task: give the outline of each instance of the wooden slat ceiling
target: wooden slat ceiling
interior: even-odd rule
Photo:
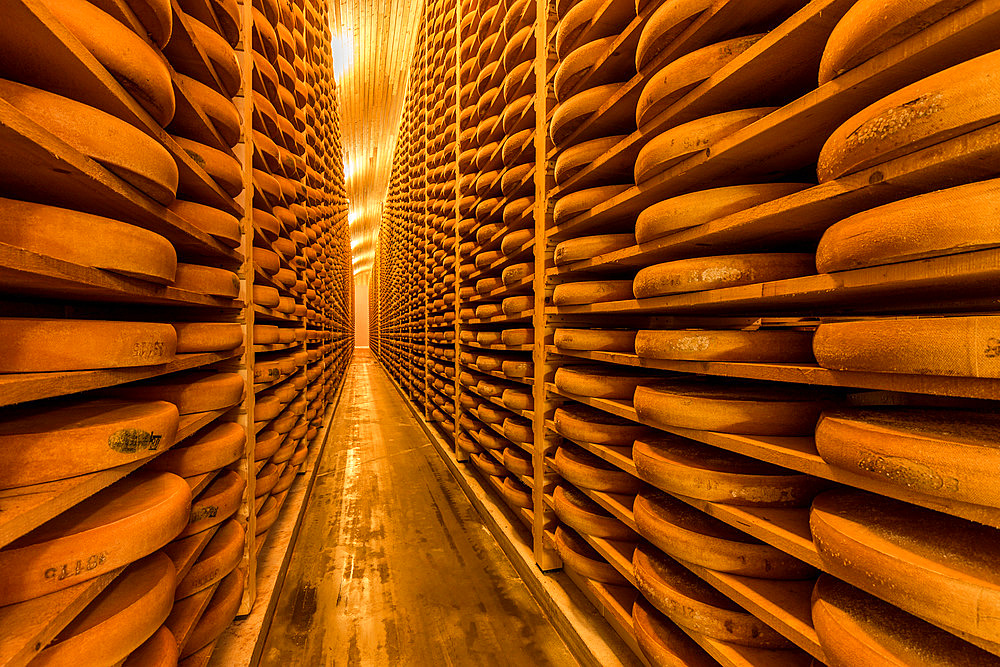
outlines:
[[[334,64],[337,75],[341,111],[346,183],[350,206],[350,219],[355,276],[371,269],[378,226],[389,179],[392,159],[408,78],[414,44],[424,6],[424,0],[330,0]]]

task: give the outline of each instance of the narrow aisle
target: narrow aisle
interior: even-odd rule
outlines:
[[[262,655],[262,665],[367,665],[490,665],[533,666],[577,664],[513,568],[368,350],[356,350],[340,403]]]

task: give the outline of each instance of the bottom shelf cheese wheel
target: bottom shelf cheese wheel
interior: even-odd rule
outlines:
[[[553,541],[556,549],[565,566],[589,579],[609,584],[625,586],[629,584],[628,580],[611,565],[607,563],[599,553],[584,539],[567,527],[561,525],[556,528]]]
[[[911,318],[825,323],[818,326],[813,343],[815,356],[820,365],[828,369],[907,374],[1000,378],[1000,316],[975,316]]]
[[[638,532],[646,539],[672,557],[717,571],[758,578],[789,580],[810,578],[816,574],[814,568],[755,538],[693,507],[669,494],[645,489],[636,498],[633,509]]]
[[[27,373],[137,367],[164,364],[174,361],[177,338],[174,328],[167,324],[139,322],[1,317],[0,322],[0,373]]]
[[[177,585],[175,599],[180,600],[207,588],[227,575],[235,568],[242,558],[244,542],[244,528],[234,519],[230,519],[219,527],[187,574]]]
[[[602,351],[630,353],[635,353],[636,331],[600,329],[555,329],[554,342],[556,347],[567,350],[584,351]]]
[[[664,377],[664,374],[651,373],[619,366],[603,365],[566,365],[558,368],[554,375],[554,383],[559,390],[573,395],[596,398],[632,400],[636,388],[639,384],[653,382]]]
[[[645,544],[639,544],[632,558],[638,590],[651,604],[678,625],[717,640],[745,646],[769,648],[791,648],[791,643],[776,631],[744,609],[672,558]]]
[[[652,432],[650,428],[626,419],[586,406],[575,404],[566,404],[556,409],[553,417],[558,433],[572,440],[610,446],[631,448],[636,438],[648,436]]]
[[[151,381],[135,384],[124,385],[114,390],[113,394],[148,400],[164,400],[175,404],[181,415],[222,409],[230,407],[238,403],[243,397],[246,382],[238,373],[230,372],[190,371],[161,377]]]
[[[16,577],[0,577],[0,606],[28,600],[87,581],[135,561],[157,550],[172,540],[186,525],[190,514],[191,489],[183,479],[170,473],[156,473],[139,470],[78,504],[11,543],[0,551],[0,571],[19,573]]]
[[[832,404],[828,394],[805,387],[786,385],[730,381],[724,383],[693,379],[665,381],[637,387],[634,396],[634,406],[640,421],[658,428],[680,428],[738,434],[757,435],[793,436],[812,435],[821,411]]]
[[[745,456],[679,437],[662,436],[657,438],[636,439],[632,453],[638,476],[661,490],[697,499],[731,505],[769,507],[807,507],[813,497],[829,484],[825,481]]]
[[[246,432],[243,426],[235,422],[225,422],[209,425],[183,441],[148,464],[150,468],[172,472],[182,477],[190,477],[216,470],[233,463],[243,454],[246,442]]]
[[[950,633],[946,632],[829,575],[822,575],[817,582],[812,598],[812,620],[825,656],[825,662],[832,667],[853,667],[857,665],[893,665],[923,667],[946,665],[957,667],[994,667],[1000,664],[1000,657],[988,653]]]
[[[560,484],[553,490],[553,504],[555,512],[561,521],[581,534],[618,541],[636,541],[637,537],[635,532],[586,495],[571,485],[567,484]]]
[[[503,496],[508,503],[513,506],[519,508],[531,509],[533,506],[531,494],[531,490],[527,486],[511,477],[507,477],[503,482],[502,491]]]
[[[233,621],[238,613],[244,590],[245,575],[241,569],[237,568],[224,578],[216,589],[209,603],[198,622],[190,634],[181,652],[181,659],[190,656],[216,640]]]
[[[34,657],[30,664],[48,667],[76,667],[81,664],[97,667],[110,667],[119,663],[157,632],[170,613],[176,581],[176,574],[173,562],[160,551],[131,564],[73,619],[50,644]]]
[[[557,266],[561,266],[590,259],[600,255],[606,254],[634,246],[637,244],[634,234],[606,234],[565,240],[558,244],[554,251],[553,261]]]
[[[199,533],[220,523],[236,513],[241,503],[245,487],[245,481],[239,473],[233,470],[227,470],[221,472],[193,501],[188,525],[177,537],[184,537]]]
[[[121,667],[176,667],[179,656],[176,639],[166,626],[161,626],[150,638],[129,655]]]
[[[810,526],[815,544],[827,572],[910,613],[962,637],[996,654],[1000,648],[1000,530],[891,499],[853,490],[834,490],[817,496],[810,511]]]
[[[636,494],[642,487],[642,483],[637,478],[607,462],[603,459],[575,445],[563,444],[556,450],[554,458],[555,466],[561,476],[577,487],[612,493],[627,494]]]
[[[806,331],[760,329],[752,331],[728,330],[641,330],[634,336],[635,352],[640,357],[655,359],[763,363],[812,363],[814,359],[812,351],[812,332]]]
[[[664,616],[643,597],[638,595],[632,609],[633,631],[637,643],[642,653],[653,667],[718,667],[719,663],[699,646],[688,634],[669,619]]]
[[[556,306],[580,305],[633,299],[633,280],[602,280],[600,281],[583,281],[560,283],[554,288],[552,296],[552,303]]]
[[[633,290],[635,298],[639,299],[762,283],[811,275],[815,273],[815,260],[813,255],[808,253],[758,253],[726,255],[675,260],[642,268],[634,278]]]
[[[164,401],[135,402],[113,399],[103,399],[74,403],[22,408],[8,412],[9,418],[0,421],[0,488],[19,487],[72,477],[110,468],[151,457],[174,442],[179,420],[176,406]]]
[[[238,323],[194,322],[179,322],[172,324],[177,333],[177,353],[191,353],[235,350],[243,344],[243,335],[242,326]]]
[[[956,410],[925,408],[895,408],[869,409],[855,408],[823,412],[816,429],[815,440],[819,455],[829,464],[885,483],[932,496],[992,507],[1000,507],[1000,450],[996,447],[1000,439],[1000,417],[994,414]]]

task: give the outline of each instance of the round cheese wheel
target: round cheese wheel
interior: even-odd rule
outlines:
[[[255,400],[254,407],[254,422],[266,422],[271,420],[276,417],[284,408],[284,404],[275,396],[260,396]]]
[[[459,448],[469,454],[475,454],[483,451],[482,447],[480,447],[477,441],[466,435],[464,433],[458,437],[456,441]]]
[[[557,155],[554,170],[554,177],[557,184],[562,185],[581,170],[597,160],[606,153],[610,151],[627,136],[624,135],[613,135],[615,136],[597,138],[568,147]]]
[[[297,464],[295,465],[289,464],[286,467],[272,489],[272,493],[276,495],[280,494],[287,490],[294,481],[301,466]],[[308,451],[304,449],[303,451]]]
[[[89,320],[18,318],[0,318],[0,373],[11,373],[69,371],[108,368],[122,368],[165,364],[174,360],[177,338],[172,326],[167,324]]]
[[[500,277],[491,277],[478,280],[475,287],[478,294],[486,294],[505,285]]]
[[[508,286],[518,283],[534,276],[534,263],[523,263],[509,266],[503,270],[502,277],[502,284]]]
[[[224,211],[213,207],[178,199],[170,205],[169,209],[198,229],[212,236],[217,240],[232,248],[238,247],[242,240],[242,227],[239,219]]]
[[[508,416],[503,423],[504,436],[512,442],[524,445],[529,445],[533,443],[533,435],[532,424],[530,421]]]
[[[531,345],[534,341],[534,333],[533,329],[527,328],[516,328],[514,329],[504,329],[501,333],[501,342],[505,345],[510,346]]]
[[[760,253],[681,259],[650,266],[640,270],[634,280],[634,298],[643,298],[732,287],[788,279],[813,274],[815,269],[814,255],[806,253]]]
[[[0,488],[19,487],[72,477],[110,468],[150,457],[173,444],[178,426],[178,412],[174,404],[163,402],[142,402],[102,399],[69,404],[21,407],[0,423]]]
[[[235,569],[221,581],[197,623],[189,635],[180,654],[182,658],[192,655],[216,641],[236,617],[243,597],[245,576],[241,569]]]
[[[822,575],[817,582],[812,598],[812,620],[824,652],[825,662],[832,667],[844,667],[881,664],[930,666],[935,665],[952,665],[959,667],[1000,666],[1000,658],[988,653],[961,639],[828,575]]]
[[[818,272],[823,273],[916,260],[995,247],[1000,228],[1000,178],[941,190],[905,199],[859,213],[832,225],[824,234],[815,253]]]
[[[214,143],[218,140],[204,125],[203,117],[207,119],[225,146],[232,147],[239,141],[241,132],[241,121],[239,112],[232,99],[217,91],[215,87],[206,84],[194,78],[176,72],[175,84],[184,93],[191,108],[179,108],[169,128],[170,132],[196,141]]]
[[[257,513],[256,520],[255,533],[259,536],[264,534],[272,527],[276,520],[280,509],[280,505],[278,499],[274,496],[267,496],[266,499],[262,498],[263,501]]]
[[[623,586],[629,585],[628,580],[612,566],[605,561],[601,555],[582,538],[570,529],[560,524],[555,530],[553,542],[556,549],[565,566],[588,579],[614,585]]]
[[[996,529],[890,499],[852,490],[834,490],[820,495],[814,501],[810,516],[812,534],[825,571],[912,614],[982,646],[995,653],[1000,637],[1000,616],[996,612],[1000,603],[1000,545]]]
[[[509,316],[515,316],[532,309],[534,305],[534,295],[527,296],[518,296],[505,298],[501,305],[502,312]]]
[[[608,100],[615,96],[624,84],[620,83],[612,83],[580,91],[555,107],[550,124],[550,136],[553,142],[558,148],[563,148],[567,141],[581,126],[595,115]],[[634,120],[630,118],[621,124],[623,129],[628,129],[629,121]],[[615,111],[610,108],[609,112]]]
[[[483,319],[488,319],[503,314],[503,312],[501,304],[492,303],[490,304],[483,304],[476,307],[475,312],[476,318]]]
[[[202,22],[188,14],[187,19],[188,30],[211,64],[222,86],[221,92],[230,98],[235,97],[239,90],[241,79],[240,67],[235,51],[224,38]],[[185,72],[185,62],[173,63],[175,68],[191,76],[196,76],[200,74],[199,68],[193,67]],[[201,82],[210,85],[215,85],[214,81],[209,75]]]
[[[996,122],[1000,119],[1000,109],[982,103],[984,91],[994,89],[1000,69],[1000,51],[994,51],[942,71],[896,91],[852,116],[833,132],[821,150],[817,165],[818,182],[823,183],[909,154]]]
[[[501,343],[501,337],[500,332],[494,331],[480,331],[476,333],[476,342],[482,345],[495,345]]]
[[[503,452],[503,462],[506,468],[516,475],[530,477],[534,474],[532,460],[530,454],[524,451],[514,447],[506,447]]]
[[[231,152],[226,152],[198,142],[174,135],[173,140],[189,155],[192,160],[208,174],[225,193],[233,198],[243,190],[242,168],[239,162]],[[194,188],[184,186],[189,184],[182,180],[180,185],[183,192]]]
[[[255,445],[254,456],[255,461],[262,461],[270,459],[278,450],[284,441],[284,434],[280,434],[273,430],[265,429],[260,432],[257,436]]]
[[[275,308],[281,303],[281,296],[277,289],[269,286],[255,284],[252,289],[253,301],[256,304],[268,308]]]
[[[744,609],[673,559],[644,544],[640,544],[634,552],[633,563],[638,590],[651,604],[674,622],[699,634],[738,645],[771,648],[789,648],[792,644],[776,631]]]
[[[670,168],[691,156],[707,149],[717,142],[752,124],[773,112],[776,107],[764,107],[731,111],[697,119],[671,128],[652,138],[640,151],[636,159],[634,170],[635,184],[640,185],[662,174]]]
[[[957,10],[969,4],[973,0],[918,0],[914,2],[905,2],[901,0],[860,0],[847,11],[830,34],[825,47],[819,69],[819,84],[825,84],[841,74],[885,51]]]
[[[501,252],[506,256],[510,256],[516,254],[524,245],[533,241],[534,237],[534,229],[524,229],[510,232],[505,234],[501,243]]]
[[[159,235],[144,229],[111,219],[47,205],[0,198],[0,214],[5,222],[0,227],[0,241],[35,253],[78,264],[124,274],[158,283],[169,283],[174,280],[177,264],[176,252],[168,240]]]
[[[223,578],[235,569],[243,556],[244,538],[244,528],[234,519],[230,519],[221,525],[217,530],[185,577],[176,585],[175,600],[181,600],[209,587]]]
[[[532,377],[534,373],[532,361],[516,360],[504,360],[502,363],[502,372],[509,378],[525,378]]]
[[[507,470],[501,465],[497,463],[490,457],[484,454],[473,454],[471,458],[477,468],[486,475],[495,477],[502,478],[507,474]],[[501,447],[497,449],[503,449]]]
[[[615,50],[611,47],[620,36],[616,34],[593,40],[573,50],[559,61],[553,81],[553,88],[557,101],[565,101],[575,88],[581,84],[589,88],[626,80],[635,74],[633,63],[624,58],[605,60],[605,56]],[[597,71],[593,71],[594,66],[603,60],[604,66]]]
[[[17,572],[19,576],[0,578],[0,604],[10,604],[35,598],[90,580],[133,562],[155,551],[173,539],[186,526],[191,506],[191,489],[183,479],[168,473],[155,473],[139,470],[78,504],[6,546],[0,553],[0,568],[7,572]]]
[[[513,389],[509,388],[504,390],[501,396],[501,400],[508,409],[518,411],[529,410],[533,410],[533,397],[531,391],[527,389]]]
[[[124,667],[176,667],[179,654],[176,639],[165,625],[159,628],[149,639],[129,655],[122,665]]]
[[[586,450],[571,444],[563,444],[556,451],[554,458],[555,466],[562,477],[577,487],[612,493],[635,494],[642,488],[642,483],[636,478]]]
[[[830,395],[804,387],[771,383],[736,382],[732,381],[722,384],[695,379],[655,383],[638,387],[634,395],[634,405],[640,421],[658,428],[671,427],[752,435],[811,435],[822,410],[830,405]]]
[[[673,2],[664,3],[657,8],[641,31],[636,49],[636,71],[642,71],[653,62],[656,56],[687,28],[698,16],[712,5],[712,0],[678,0]],[[641,11],[649,0],[636,0],[636,9]]]
[[[717,667],[719,663],[702,649],[687,633],[670,620],[665,617],[642,596],[638,596],[633,604],[632,615],[634,636],[641,652],[652,665],[667,667]]]
[[[52,93],[6,80],[0,80],[0,96],[11,105],[76,150],[99,163],[136,188],[163,205],[169,205],[175,197],[178,188],[179,174],[174,159],[164,146],[144,132],[126,122],[97,109]],[[53,187],[59,180],[53,179]]]
[[[636,354],[640,357],[658,359],[760,363],[813,363],[812,332],[806,331],[757,329],[748,331],[736,330],[643,330],[636,334],[634,344]]]
[[[243,342],[243,327],[238,323],[188,322],[173,323],[177,336],[177,353],[195,353],[232,350],[241,346]]]
[[[44,4],[53,14],[83,45],[148,113],[160,126],[166,126],[174,115],[175,107],[174,91],[169,70],[165,60],[156,48],[112,16],[86,0],[44,0]]]
[[[552,302],[557,306],[577,305],[626,300],[633,299],[633,280],[602,280],[600,281],[584,281],[561,283],[555,286],[552,297]]]
[[[816,429],[816,447],[823,459],[832,465],[889,484],[909,489],[922,494],[992,507],[1000,507],[1000,479],[993,480],[993,471],[1000,470],[1000,417],[987,413],[927,408],[886,408],[882,409],[844,409],[823,412]]]
[[[554,250],[553,261],[558,267],[589,259],[637,245],[634,234],[607,234],[603,235],[589,236],[566,240],[559,243]]]
[[[242,399],[244,391],[244,379],[237,373],[202,371],[190,371],[161,377],[149,382],[130,384],[114,390],[115,394],[145,400],[164,400],[175,404],[182,415],[226,408],[236,404]]]
[[[601,538],[619,541],[634,542],[637,538],[635,532],[605,510],[587,496],[571,485],[560,484],[553,490],[553,507],[559,519],[579,533]]]
[[[173,287],[195,293],[234,299],[238,298],[240,294],[240,279],[236,273],[216,267],[183,263],[178,263]]]
[[[154,469],[172,472],[183,477],[191,477],[219,469],[234,462],[243,454],[246,441],[246,433],[243,426],[235,422],[223,422],[205,427],[147,465]]]
[[[668,494],[645,489],[637,496],[633,508],[637,527],[640,535],[672,557],[717,571],[765,579],[806,579],[816,575],[814,568],[755,538],[707,514]]]
[[[639,477],[660,489],[680,495],[728,505],[774,507],[806,507],[815,495],[828,484],[816,478],[738,454],[681,438],[664,436],[659,438],[637,439],[633,447],[633,457]]]
[[[662,374],[649,373],[624,367],[594,365],[590,366],[581,365],[577,366],[563,366],[557,369],[554,376],[554,382],[558,389],[574,395],[590,397],[631,400],[636,387],[642,383],[647,383],[663,378]]]
[[[553,220],[556,225],[560,225],[577,216],[587,212],[628,190],[632,186],[627,184],[600,186],[576,191],[562,196],[557,200],[553,210]]]
[[[237,472],[233,470],[226,470],[221,472],[201,494],[193,500],[191,512],[187,527],[181,533],[178,537],[184,537],[196,534],[220,523],[236,513],[242,501],[245,484],[243,477]]]
[[[30,663],[48,667],[77,667],[83,661],[88,665],[109,667],[118,664],[154,634],[167,618],[172,607],[176,573],[173,562],[162,552],[157,552],[129,566],[60,631],[50,644],[34,657]]]
[[[687,229],[713,221],[739,211],[806,189],[812,185],[800,183],[765,183],[724,187],[698,191],[670,198],[644,209],[636,219],[635,236],[638,243],[645,243]]]
[[[488,403],[484,403],[479,406],[478,415],[481,421],[488,424],[502,424],[505,419],[511,414],[507,411]]]
[[[253,251],[253,259],[255,266],[265,273],[272,276],[281,270],[281,259],[279,255],[273,251],[254,246]]]
[[[817,329],[813,342],[814,353],[820,365],[830,369],[910,374],[1000,378],[1000,344],[997,333],[1000,328],[1000,316],[968,316],[964,317],[938,317],[823,323]]]
[[[651,431],[648,427],[620,417],[615,416],[600,410],[577,404],[566,404],[556,409],[553,417],[557,429],[560,434],[573,440],[597,444],[631,448],[635,439],[649,435]]]
[[[309,429],[314,435],[307,435],[305,439],[306,441],[298,446],[291,458],[289,460],[289,465],[295,467],[300,466],[305,460],[309,452],[307,443],[315,437],[315,433],[314,429]],[[453,424],[450,424],[447,428],[448,431],[453,430]]]
[[[531,509],[533,506],[531,494],[531,490],[523,484],[511,477],[507,477],[503,482],[502,491],[503,496],[508,503],[514,507],[521,508]]]
[[[554,345],[562,349],[584,351],[607,351],[631,353],[635,352],[636,331],[585,329],[556,329],[554,333]]]

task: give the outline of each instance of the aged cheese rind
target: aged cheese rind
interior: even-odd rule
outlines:
[[[115,395],[125,396],[146,400],[165,400],[175,404],[182,415],[225,408],[237,404],[243,396],[245,388],[245,380],[237,373],[202,371],[191,371],[162,377],[150,382],[126,385],[111,392]]]
[[[563,444],[556,450],[554,458],[555,465],[561,476],[574,485],[583,488],[612,493],[633,494],[639,491],[642,485],[638,479],[589,452],[575,445]]]
[[[561,525],[556,528],[553,541],[556,550],[566,566],[572,570],[589,579],[615,585],[628,585],[628,580],[609,564],[582,538],[566,527]]]
[[[636,331],[630,331],[590,329],[569,329],[562,328],[554,330],[554,346],[567,350],[586,351],[604,351],[634,353],[635,349]]]
[[[754,253],[683,259],[653,265],[640,270],[634,279],[633,288],[635,298],[643,298],[716,289],[788,279],[814,274],[815,260],[811,253]]]
[[[600,366],[567,365],[557,368],[553,380],[559,390],[575,395],[588,397],[631,400],[636,387],[642,383],[647,383],[657,380],[663,374],[649,373],[622,367]]]
[[[812,332],[806,331],[760,329],[751,331],[733,330],[678,330],[660,329],[639,331],[635,337],[635,353],[641,357],[654,359],[764,363],[813,363]]]
[[[553,291],[552,302],[557,306],[563,306],[625,300],[631,299],[633,291],[633,280],[604,280],[602,281],[583,281],[562,283],[557,285]]]
[[[636,641],[640,649],[652,665],[659,667],[718,667],[719,663],[702,649],[687,633],[663,615],[641,595],[635,600],[632,611],[633,630]]]
[[[553,507],[559,519],[580,533],[596,537],[620,541],[636,541],[636,533],[584,494],[571,485],[559,484],[553,492]]]
[[[241,346],[243,342],[243,333],[242,326],[238,323],[192,322],[177,322],[172,325],[177,333],[177,353],[192,353],[222,351],[232,350]]]

